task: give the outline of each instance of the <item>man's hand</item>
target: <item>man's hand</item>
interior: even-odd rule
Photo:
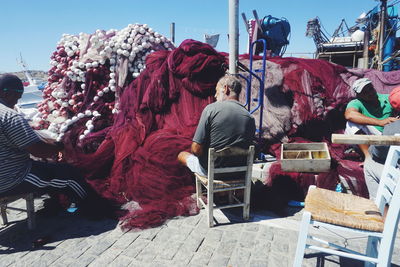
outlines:
[[[58,154],[60,152],[63,150],[63,146],[61,143],[57,143],[51,144],[40,141],[40,142],[33,144],[29,145],[26,149],[29,153],[36,157],[41,158],[55,158]]]
[[[397,117],[390,117],[380,120],[381,122],[379,126],[384,126],[395,121],[399,120],[399,118]]]

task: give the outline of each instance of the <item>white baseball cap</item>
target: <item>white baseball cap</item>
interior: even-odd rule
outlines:
[[[372,84],[372,81],[367,78],[363,78],[356,80],[352,85],[352,90],[353,88],[354,92],[358,94],[361,93],[364,87],[369,84]]]

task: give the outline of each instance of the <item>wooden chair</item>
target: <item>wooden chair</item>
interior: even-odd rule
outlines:
[[[328,190],[320,189],[313,186],[310,187],[305,201],[305,210],[301,224],[294,263],[294,266],[301,266],[304,256],[305,248],[318,251],[331,255],[336,255],[355,259],[365,261],[365,266],[390,266],[394,243],[396,235],[399,220],[400,202],[400,185],[399,187],[400,171],[399,167],[400,159],[400,146],[391,146],[384,167],[375,201],[359,197],[352,195],[339,193]],[[308,232],[310,223],[313,227],[331,229],[332,232],[341,231],[351,233],[357,233],[358,235],[368,237],[367,247],[365,253],[358,252],[321,239],[312,235]],[[324,246],[320,246],[307,244],[308,238]],[[382,217],[386,205],[390,205],[385,219]]]
[[[27,212],[27,217],[28,229],[32,230],[33,229],[35,228],[35,220],[34,199],[34,193],[27,193],[27,194],[8,196],[0,198],[0,211],[2,219],[4,225],[8,225],[9,224],[7,216],[7,209],[21,211]],[[24,197],[26,201],[26,210],[24,209],[9,207],[6,205]]]
[[[207,211],[209,227],[213,227],[214,224],[213,209],[223,209],[237,207],[243,207],[243,219],[249,220],[250,204],[251,178],[254,154],[254,146],[250,146],[249,149],[244,149],[233,147],[227,147],[217,151],[213,148],[209,148],[208,169],[208,176],[202,176],[196,173],[195,172],[196,180],[196,190],[197,204],[199,208],[205,207]],[[242,166],[229,167],[215,168],[215,159],[222,158],[231,157],[233,156],[242,156],[247,157],[246,165]],[[225,205],[214,206],[214,193],[222,192],[225,191],[229,191],[229,204]],[[233,195],[234,190],[244,189],[243,202]],[[229,180],[218,180],[214,179],[216,174],[232,174]],[[235,172],[245,172],[245,177],[243,178],[235,179]],[[205,194],[207,194],[207,205],[202,199],[203,194],[202,187],[206,189]]]

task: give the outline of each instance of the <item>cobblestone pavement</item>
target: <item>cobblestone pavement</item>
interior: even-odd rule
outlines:
[[[10,212],[10,220],[23,220],[7,227],[0,228],[0,266],[89,266],[93,267],[104,266],[214,266],[255,266],[291,266],[295,253],[301,210],[291,210],[292,215],[285,218],[279,218],[268,212],[252,213],[252,221],[243,223],[233,210],[228,213],[218,212],[216,218],[220,224],[213,228],[209,229],[206,223],[206,215],[204,211],[195,216],[174,219],[157,228],[141,231],[122,232],[117,221],[111,220],[90,221],[72,214],[62,214],[52,218],[37,218],[37,229],[31,232],[27,230],[24,213]],[[325,266],[362,266],[362,263],[327,256],[324,260]],[[392,261],[394,266],[400,265],[400,237],[398,233]],[[304,266],[316,266],[317,262],[323,258],[314,258],[304,260]],[[33,248],[33,242],[40,238],[45,240],[46,244],[38,248]],[[352,239],[348,241],[350,247],[362,247],[360,241]],[[329,240],[335,240],[339,238],[329,233],[324,233]],[[14,205],[23,206],[24,201],[17,201]],[[41,201],[36,201],[39,206]]]

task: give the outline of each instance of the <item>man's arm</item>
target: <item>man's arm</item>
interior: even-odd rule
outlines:
[[[203,153],[203,148],[201,144],[194,142],[192,142],[191,149],[191,153],[198,157],[200,157]]]
[[[351,122],[363,125],[368,125],[385,126],[385,125],[398,120],[398,118],[393,117],[389,117],[382,120],[366,116],[359,112],[357,109],[353,108],[347,108],[345,112],[345,116],[346,120],[351,121]]]
[[[55,144],[47,143],[41,141],[30,145],[25,148],[28,152],[34,156],[41,158],[49,158],[55,156],[63,149],[63,145],[60,143]]]

